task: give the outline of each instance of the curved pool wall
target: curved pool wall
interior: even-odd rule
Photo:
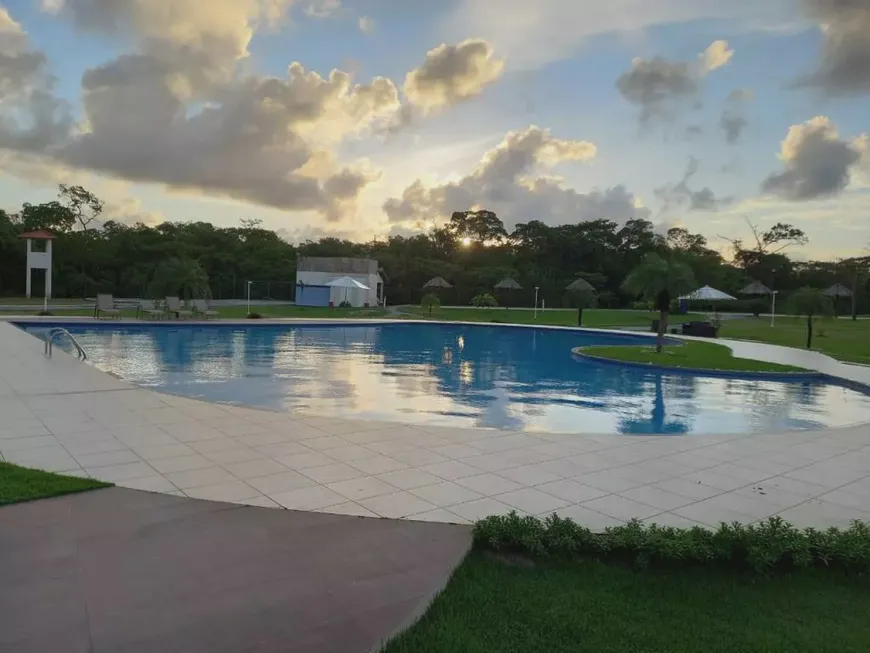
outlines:
[[[771,378],[736,378],[730,375],[632,367],[575,358],[571,350],[579,346],[650,342],[650,336],[528,326],[415,322],[267,324],[259,323],[228,324],[130,323],[57,321],[33,323],[19,322],[19,326],[35,333],[60,324],[72,331],[88,352],[90,363],[142,386],[189,397],[319,415],[465,427],[485,427],[549,432],[685,434],[760,432],[832,428],[870,421],[870,396],[851,387],[810,376]]]

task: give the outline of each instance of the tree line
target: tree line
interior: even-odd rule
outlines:
[[[176,292],[188,296],[205,295],[215,298],[243,298],[250,279],[254,298],[294,299],[296,264],[298,256],[370,257],[377,259],[385,277],[385,290],[389,304],[419,304],[426,281],[440,275],[454,286],[441,292],[442,303],[464,305],[480,293],[494,293],[502,304],[531,305],[535,294],[550,307],[570,306],[572,301],[566,287],[580,277],[594,286],[599,307],[630,307],[639,302],[622,283],[649,253],[688,265],[698,285],[709,285],[736,296],[752,280],[785,294],[803,287],[825,288],[838,283],[855,293],[858,312],[870,311],[870,291],[867,274],[870,256],[834,261],[796,261],[788,256],[789,248],[799,248],[808,242],[804,232],[789,224],[777,224],[765,231],[750,225],[751,240],[730,242],[733,257],[728,261],[704,237],[677,226],[659,234],[651,222],[636,218],[621,225],[607,218],[551,227],[538,219],[520,224],[510,233],[495,213],[486,210],[455,212],[446,224],[425,234],[392,237],[363,243],[329,237],[293,246],[255,220],[241,220],[239,227],[217,227],[205,221],[163,223],[156,226],[120,223],[105,214],[103,202],[81,186],[60,186],[57,201],[34,205],[27,203],[16,213],[0,211],[0,295],[24,295],[25,248],[19,234],[37,229],[48,229],[57,235],[54,248],[54,295],[60,297],[91,297],[98,292],[108,292],[120,297],[155,296]],[[495,293],[494,286],[507,277],[520,283],[523,289]],[[751,297],[735,305],[721,307],[746,310]],[[843,299],[843,310],[852,310]],[[43,287],[35,278],[34,289]]]

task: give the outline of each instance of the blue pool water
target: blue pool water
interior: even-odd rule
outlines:
[[[298,410],[319,415],[450,425],[583,433],[731,433],[825,428],[870,421],[870,396],[850,388],[814,380],[767,380],[726,378],[631,368],[580,360],[572,356],[571,348],[589,344],[628,344],[640,337],[532,328],[407,323],[376,325],[311,325],[283,326],[67,325],[87,351],[90,363],[135,383],[173,394],[272,409]],[[26,327],[34,332],[47,327]]]

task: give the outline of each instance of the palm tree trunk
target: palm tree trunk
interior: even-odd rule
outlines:
[[[660,354],[663,352],[664,340],[667,330],[668,314],[668,310],[660,310],[660,314],[658,328],[656,348],[656,352]]]
[[[807,315],[807,338],[806,347],[808,350],[811,349],[812,340],[813,332],[812,315]]]
[[[578,327],[582,325],[582,320],[583,308],[579,306],[578,311],[578,323],[577,321]]]

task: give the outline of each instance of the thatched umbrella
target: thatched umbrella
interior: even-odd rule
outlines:
[[[506,276],[506,278],[497,283],[494,287],[494,290],[499,291],[517,291],[522,290],[522,286],[518,282],[512,278]],[[507,302],[505,302],[505,306],[506,310],[508,309]]]
[[[438,303],[440,304],[439,290],[452,288],[453,286],[442,277],[436,276],[428,281],[423,287],[423,290],[432,290],[434,295],[438,298]],[[433,314],[433,304],[429,302],[429,315]]]
[[[760,296],[761,295],[769,295],[773,293],[769,288],[762,283],[757,281],[753,281],[740,291],[739,294]]]
[[[772,299],[772,314],[775,313],[775,307],[776,293],[762,283],[754,280],[741,290],[738,294],[754,296],[764,296],[769,295]],[[761,311],[754,307],[752,311],[755,317],[759,317]]]
[[[431,289],[452,288],[453,286],[442,277],[436,276],[428,281],[423,287],[423,289]]]
[[[838,301],[840,297],[847,298],[852,297],[853,293],[847,288],[840,283],[836,283],[823,291],[824,295],[833,298],[835,316],[838,316]]]
[[[582,326],[582,318],[583,304],[588,302],[595,293],[595,288],[587,281],[580,276],[566,287],[567,292],[577,297],[578,301],[578,326]]]

